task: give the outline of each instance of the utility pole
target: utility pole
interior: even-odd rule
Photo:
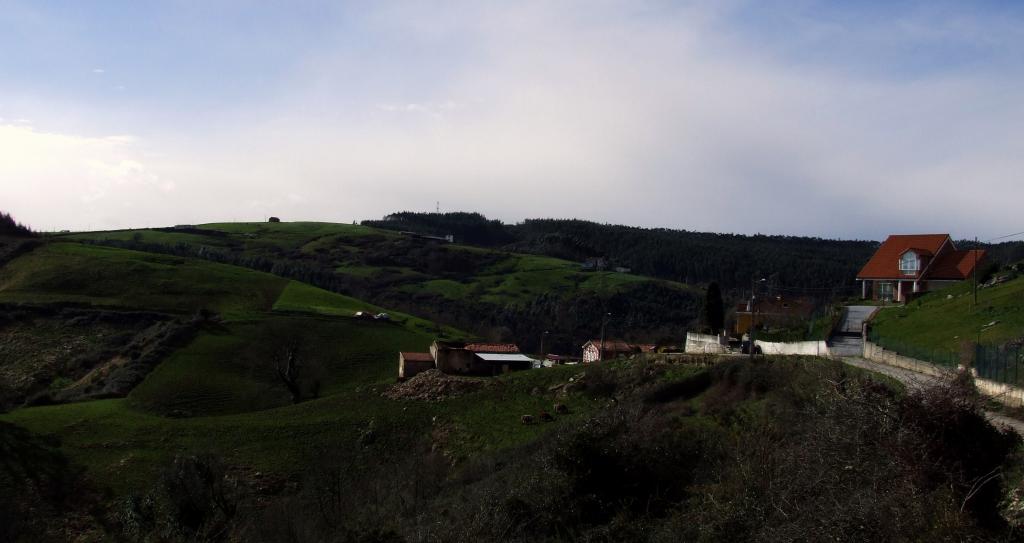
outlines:
[[[974,281],[973,291],[974,301],[974,306],[976,310],[978,303],[978,278],[977,274],[978,262],[978,253],[979,249],[978,242],[978,238],[975,236],[974,259],[973,275]]]
[[[754,359],[755,346],[756,304],[756,276],[752,277],[751,292],[751,317],[749,333],[749,358],[752,363]]]
[[[606,313],[602,318],[602,323],[601,327],[600,340],[598,361],[603,361],[603,357],[605,349],[605,328],[608,321],[611,316],[611,313]]]
[[[542,357],[545,356],[544,345],[546,336],[549,334],[549,331],[544,331],[542,334],[540,344],[540,354]]]
[[[756,344],[755,338],[756,318],[756,289],[759,282],[764,282],[767,280],[763,278],[759,281],[757,279],[755,274],[752,278],[751,303],[751,320],[749,332],[749,353],[750,361],[753,362],[755,356]]]

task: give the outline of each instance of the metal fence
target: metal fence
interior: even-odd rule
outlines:
[[[893,340],[879,336],[873,329],[869,334],[869,341],[889,351],[894,352],[900,355],[935,364],[941,366],[952,368],[956,368],[960,362],[960,353],[952,350],[940,348],[928,348]]]
[[[1001,346],[985,345],[975,345],[973,351],[974,358],[973,365],[978,377],[989,380],[1012,385],[1024,386],[1024,346],[1017,344],[1009,344]],[[963,353],[941,348],[928,348],[896,341],[882,337],[872,330],[869,334],[868,340],[891,352],[944,367],[955,368],[960,364]]]
[[[990,380],[1013,385],[1023,385],[1024,376],[1024,347],[1017,345],[992,346],[978,345],[975,351],[974,366],[979,377]]]

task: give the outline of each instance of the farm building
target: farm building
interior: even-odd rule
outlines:
[[[589,341],[583,345],[583,362],[588,363],[613,358],[624,355],[640,352],[639,347],[630,344],[624,341],[615,339],[607,339],[603,340],[603,348],[599,348],[602,344],[602,340],[596,339]]]
[[[782,327],[790,326],[807,320],[813,315],[817,305],[812,298],[775,296],[756,299],[753,308],[750,301],[740,303],[736,307],[734,331],[737,336],[741,336],[747,333],[756,314],[756,322],[759,327]]]
[[[471,375],[496,375],[505,372],[533,368],[533,360],[520,353],[519,348],[515,344],[495,343],[464,343],[435,341],[430,348],[430,352],[436,364],[437,369],[445,373]]]
[[[404,380],[412,377],[419,373],[434,368],[435,364],[434,359],[430,353],[406,352],[399,352],[399,365],[398,376],[399,380]]]
[[[878,301],[905,302],[920,294],[940,289],[971,278],[977,266],[983,263],[986,254],[984,250],[958,250],[948,233],[921,235],[890,235],[856,276],[862,285],[862,297]]]

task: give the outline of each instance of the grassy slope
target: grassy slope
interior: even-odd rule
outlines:
[[[497,387],[440,403],[403,402],[380,397],[381,386],[365,386],[340,392],[321,399],[270,410],[222,416],[176,419],[161,417],[133,408],[131,400],[104,400],[75,404],[19,409],[0,418],[44,435],[52,434],[61,438],[65,455],[87,467],[91,476],[121,492],[136,489],[151,480],[158,469],[177,453],[203,451],[218,453],[234,464],[285,475],[300,473],[306,461],[328,447],[332,455],[344,457],[370,421],[399,447],[408,435],[425,435],[435,423],[433,417],[454,427],[456,452],[465,455],[475,450],[498,448],[528,441],[541,433],[571,423],[599,404],[578,395],[567,400],[574,413],[551,425],[520,426],[519,415],[551,408],[549,399],[529,394],[535,388],[564,382],[580,369],[562,366],[542,371],[518,373],[497,378]]]
[[[407,405],[381,398],[378,389],[393,378],[398,350],[424,350],[434,336],[430,323],[392,311],[393,322],[359,320],[346,316],[357,310],[383,311],[370,304],[263,273],[185,258],[61,242],[53,243],[15,261],[0,272],[0,299],[11,302],[72,302],[110,307],[189,312],[204,306],[235,317],[205,329],[191,344],[171,355],[127,398],[48,407],[22,408],[1,418],[62,439],[65,452],[103,482],[122,490],[136,488],[177,452],[213,451],[238,463],[288,474],[326,443],[349,443],[368,420],[397,427],[422,428],[431,413],[447,417],[460,427],[475,427],[496,416],[516,421],[520,412],[539,409],[537,397],[511,395],[489,403],[496,409],[503,404],[508,412],[474,413],[464,425],[464,407],[450,411],[441,405],[409,410]],[[321,399],[292,406],[268,362],[276,343],[276,329],[302,330],[307,362],[313,361],[322,378]],[[565,370],[519,378],[528,389],[565,377]],[[176,410],[195,418],[175,419],[158,415]],[[512,438],[518,433],[501,430],[495,444]],[[519,431],[525,437],[531,436],[532,428]]]
[[[421,293],[437,294],[453,300],[462,300],[470,297],[494,304],[520,304],[546,293],[584,290],[598,294],[611,294],[638,282],[655,281],[680,289],[689,289],[682,284],[627,274],[608,272],[582,273],[576,263],[549,257],[497,252],[471,246],[445,245],[448,249],[483,256],[500,256],[499,261],[468,280],[458,281],[402,267],[365,265],[361,260],[359,243],[374,235],[386,244],[403,238],[396,232],[355,225],[305,222],[286,223],[217,223],[198,225],[199,229],[219,232],[227,235],[203,235],[187,232],[144,230],[72,234],[72,239],[105,240],[125,240],[138,239],[147,243],[175,244],[180,243],[223,249],[231,245],[244,254],[272,258],[287,252],[297,252],[308,255],[331,254],[336,273],[362,279],[369,277],[392,277],[400,281],[399,291],[410,294]]]
[[[903,307],[898,306],[882,309],[873,321],[874,330],[883,338],[927,349],[933,348],[957,352],[962,341],[975,341],[980,338],[981,344],[999,344],[1024,336],[1024,278],[1019,278],[1001,285],[978,289],[978,307],[973,305],[972,284],[964,283],[927,295]],[[993,321],[999,321],[995,326],[985,327]]]
[[[235,267],[191,259],[70,243],[52,243],[44,246],[10,263],[0,271],[0,302],[63,302],[187,313],[203,308],[216,311],[228,317],[244,317],[271,309],[288,282],[284,279]]]

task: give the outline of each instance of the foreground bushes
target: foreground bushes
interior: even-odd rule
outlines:
[[[591,393],[615,399],[606,410],[575,427],[565,427],[529,445],[452,467],[425,443],[420,451],[405,451],[400,460],[368,450],[363,467],[339,466],[310,478],[302,492],[264,511],[248,538],[265,540],[420,541],[621,541],[950,540],[1010,538],[1011,531],[998,513],[1004,491],[1001,473],[1019,446],[1019,438],[988,425],[965,382],[907,395],[854,369],[823,361],[770,361],[728,363],[671,383],[641,378],[658,373],[635,369],[619,373],[619,385],[610,386],[615,372],[601,372]]]

